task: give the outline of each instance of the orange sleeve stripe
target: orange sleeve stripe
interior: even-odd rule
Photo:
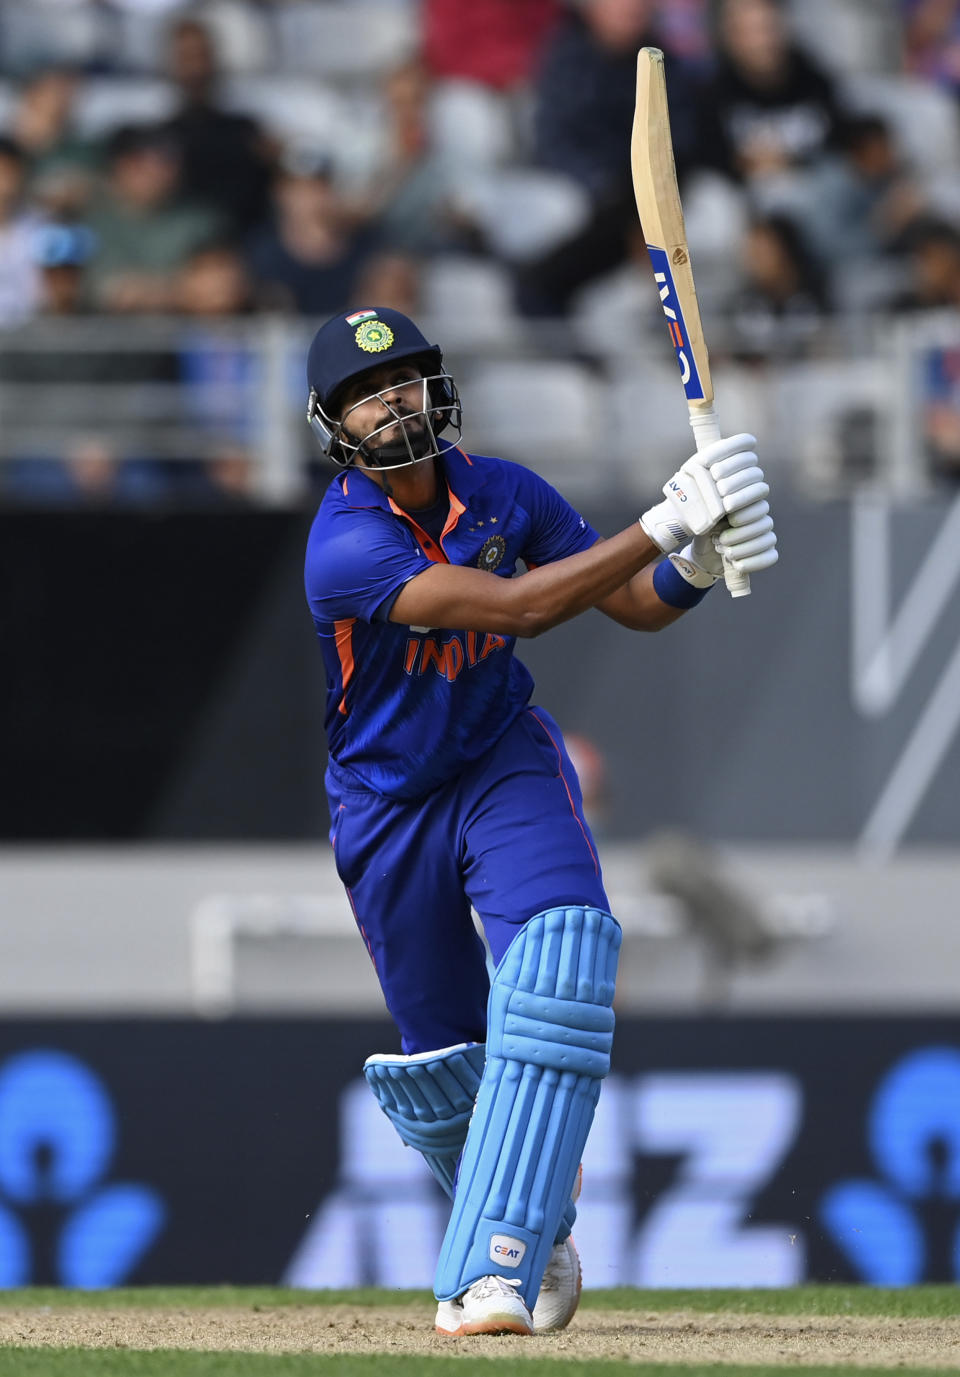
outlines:
[[[355,667],[352,642],[352,634],[356,618],[335,621],[334,625],[335,635],[335,643],[341,669],[342,685],[342,694],[338,710],[343,715],[347,715],[346,698],[347,689],[352,679]]]

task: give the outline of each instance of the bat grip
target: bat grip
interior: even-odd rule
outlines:
[[[689,408],[689,418],[698,453],[712,443],[722,438],[721,430],[715,409],[711,407],[699,407],[691,404]],[[725,585],[731,597],[737,598],[749,595],[751,591],[749,575],[736,569],[728,559],[724,556],[723,563]]]

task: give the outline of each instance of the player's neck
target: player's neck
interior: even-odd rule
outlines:
[[[381,481],[381,485],[396,504],[406,511],[413,512],[433,506],[439,499],[442,489],[442,479],[437,468],[437,460],[413,465],[408,468],[395,470],[388,474],[376,475]],[[385,477],[389,483],[382,482]]]

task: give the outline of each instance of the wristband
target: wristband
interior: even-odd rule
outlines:
[[[674,608],[686,610],[699,604],[713,585],[714,579],[707,587],[696,587],[683,576],[669,557],[657,564],[653,574],[653,587],[661,601]]]

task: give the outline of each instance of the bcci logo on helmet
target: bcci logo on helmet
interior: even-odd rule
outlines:
[[[389,326],[377,319],[363,321],[355,331],[355,339],[359,348],[365,352],[372,353],[382,352],[390,348],[394,342],[394,334]]]

